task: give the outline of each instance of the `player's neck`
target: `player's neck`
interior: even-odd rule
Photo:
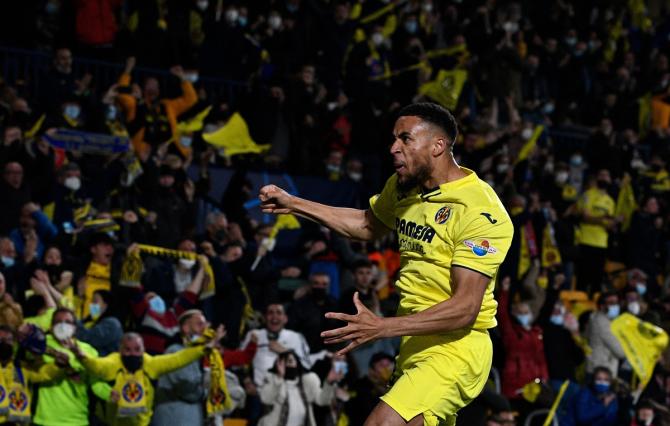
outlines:
[[[421,186],[423,191],[431,191],[443,184],[463,178],[467,175],[456,162],[452,154],[450,154],[443,159],[442,159],[434,165],[430,178],[423,182]]]

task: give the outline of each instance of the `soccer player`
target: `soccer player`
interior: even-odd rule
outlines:
[[[454,118],[447,110],[435,104],[421,103],[407,106],[400,110],[393,132],[394,140],[390,149],[396,173],[390,177],[381,193],[371,198],[369,210],[331,207],[293,196],[272,184],[261,188],[259,197],[265,213],[293,213],[318,222],[350,238],[371,241],[391,229],[397,233],[401,254],[401,268],[396,287],[400,292],[400,305],[396,317],[380,318],[366,308],[355,293],[356,314],[328,313],[327,317],[345,321],[348,325],[322,333],[326,343],[350,342],[340,353],[345,353],[374,339],[403,336],[391,387],[367,419],[365,426],[426,425],[454,425],[456,413],[480,393],[488,377],[492,360],[492,344],[487,330],[495,326],[496,302],[493,297],[496,273],[510,246],[513,230],[511,221],[496,193],[471,170],[459,166],[454,160],[452,149],[457,136],[457,126]]]

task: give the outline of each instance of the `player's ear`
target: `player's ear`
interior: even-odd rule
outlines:
[[[432,153],[434,157],[437,157],[441,155],[448,149],[449,143],[447,139],[443,137],[436,137],[433,144],[433,151]]]

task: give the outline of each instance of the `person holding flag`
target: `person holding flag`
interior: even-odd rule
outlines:
[[[318,222],[352,239],[373,240],[393,229],[398,234],[402,266],[395,286],[401,294],[397,317],[380,318],[361,303],[358,294],[353,294],[357,314],[327,313],[327,318],[343,320],[347,326],[321,333],[327,344],[349,342],[337,355],[342,355],[361,345],[380,338],[403,336],[391,387],[367,419],[365,425],[431,425],[454,424],[456,413],[479,394],[487,381],[492,361],[492,344],[487,330],[495,325],[496,303],[492,295],[497,271],[510,246],[513,232],[512,222],[494,190],[472,171],[457,164],[451,152],[458,133],[456,121],[448,110],[436,104],[417,103],[399,110],[393,131],[394,141],[390,148],[396,173],[388,180],[381,194],[372,197],[367,210],[332,207],[293,196],[272,184],[261,188],[259,196],[264,213],[296,214]]]

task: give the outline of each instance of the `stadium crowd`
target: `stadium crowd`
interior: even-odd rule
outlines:
[[[361,425],[391,380],[398,341],[380,340],[338,358],[319,333],[338,326],[325,312],[355,313],[353,294],[378,315],[394,315],[398,297],[393,285],[400,263],[395,235],[366,246],[307,223],[278,227],[250,207],[258,189],[248,176],[259,171],[313,176],[340,183],[359,196],[351,207],[363,207],[393,171],[387,154],[394,111],[411,102],[430,100],[451,108],[461,128],[454,154],[459,164],[473,170],[499,193],[515,224],[515,236],[497,282],[498,326],[490,331],[495,346],[491,386],[459,414],[457,425],[517,425],[560,400],[554,419],[561,425],[670,425],[670,359],[666,335],[670,322],[670,2],[649,1],[273,0],[248,2],[220,0],[40,0],[0,3],[0,43],[53,55],[49,69],[30,69],[25,78],[0,82],[0,423],[145,425],[222,424],[279,425]],[[611,327],[624,313],[647,323],[646,380]],[[100,74],[74,71],[78,59],[94,59],[120,70],[114,84],[101,87]],[[248,129],[242,151],[208,136],[238,120]],[[125,152],[86,149],[94,133],[130,142]],[[215,172],[223,168],[233,173],[221,199],[212,199],[211,192],[222,185]],[[68,130],[85,142],[60,145]],[[273,251],[287,235],[295,234],[288,249]],[[212,81],[239,88],[234,92],[217,89]]]

